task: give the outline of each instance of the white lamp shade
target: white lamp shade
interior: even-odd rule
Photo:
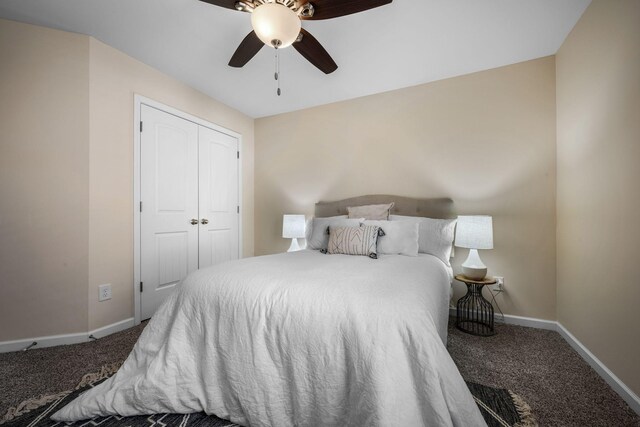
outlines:
[[[289,8],[279,3],[265,3],[255,8],[251,15],[251,21],[253,29],[260,40],[268,46],[282,48],[289,46],[297,39],[301,29],[301,21],[295,12]]]
[[[455,246],[472,249],[493,249],[493,237],[492,216],[458,216],[456,228]]]
[[[305,215],[283,215],[283,227],[282,238],[305,238],[305,225],[306,227]]]

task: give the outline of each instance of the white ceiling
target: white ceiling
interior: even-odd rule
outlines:
[[[277,97],[274,79],[274,50],[265,46],[242,70],[226,66],[238,44],[251,29],[249,14],[217,7],[195,0],[0,0],[0,17],[91,35],[124,52],[253,117],[261,117],[410,86],[550,55],[555,53],[590,2],[585,0],[394,0],[392,4],[357,14],[324,21],[304,21],[302,25],[320,41],[339,66],[336,72],[327,76],[310,64],[292,48],[281,50],[281,78],[282,96]]]

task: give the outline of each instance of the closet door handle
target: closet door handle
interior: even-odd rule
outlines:
[[[193,225],[197,225],[198,224],[198,220],[196,219],[191,219],[190,223]]]
[[[204,218],[201,220],[201,224],[205,225],[209,223],[208,219]]]

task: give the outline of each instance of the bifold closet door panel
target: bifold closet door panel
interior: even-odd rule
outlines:
[[[185,276],[198,268],[198,185],[198,125],[194,123],[142,104],[141,117],[144,126],[141,135],[140,191],[142,206],[140,217],[140,239],[141,245],[140,272],[144,291],[141,298],[141,319],[150,318],[157,308]]]
[[[199,129],[199,200],[200,217],[199,234],[199,268],[204,268],[222,262],[239,258],[239,240],[238,185],[239,179],[238,139],[225,134],[202,126]]]

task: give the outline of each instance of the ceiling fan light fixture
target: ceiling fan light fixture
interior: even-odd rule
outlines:
[[[301,22],[296,13],[288,7],[278,3],[265,3],[255,8],[251,15],[252,26],[256,34],[261,41],[269,46],[277,48],[283,48],[289,46],[296,41],[301,29]]]

